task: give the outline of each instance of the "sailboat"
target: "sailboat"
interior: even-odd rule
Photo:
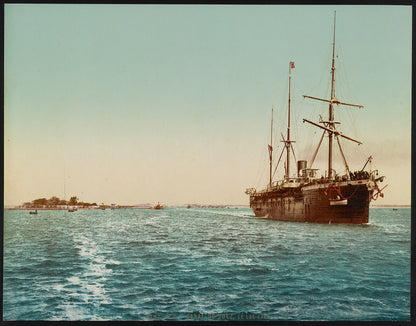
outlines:
[[[294,61],[289,62],[289,91],[287,132],[286,140],[282,135],[284,146],[276,167],[279,163],[283,153],[286,152],[285,174],[283,180],[272,182],[272,150],[273,123],[272,121],[271,143],[268,147],[270,164],[270,172],[269,183],[265,189],[258,191],[253,187],[246,190],[250,200],[250,206],[257,217],[268,218],[287,221],[326,223],[364,224],[369,222],[369,205],[371,200],[376,200],[379,196],[383,197],[382,191],[386,186],[380,189],[378,185],[386,177],[378,175],[378,170],[365,170],[366,166],[372,161],[371,155],[367,160],[362,169],[352,172],[349,167],[341,147],[340,137],[361,145],[362,143],[339,132],[335,126],[341,122],[334,121],[334,106],[348,106],[360,108],[364,106],[339,101],[335,96],[334,82],[335,78],[335,34],[336,12],[334,18],[334,30],[332,48],[331,87],[330,99],[325,99],[304,95],[305,98],[329,103],[328,119],[324,121],[321,117],[319,124],[306,119],[302,120],[324,131],[309,165],[306,160],[297,160],[297,176],[290,177],[290,155],[294,152],[290,132],[290,93],[291,71],[294,67]],[[317,177],[317,169],[311,168],[325,135],[328,139],[328,169],[325,173],[325,176]],[[338,174],[333,168],[333,148],[334,138],[338,145],[345,168],[345,172]]]

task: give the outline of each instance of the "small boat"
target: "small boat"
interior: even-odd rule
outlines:
[[[37,214],[37,210],[33,210],[35,211],[30,211],[29,214]]]
[[[67,212],[74,212],[78,210],[75,208],[71,208],[67,210],[69,211]]]
[[[157,205],[152,208],[152,209],[156,209],[156,210],[160,209],[164,209],[163,208],[162,204],[161,206],[159,202]]]
[[[397,208],[393,208],[393,211],[397,211],[398,209]]]

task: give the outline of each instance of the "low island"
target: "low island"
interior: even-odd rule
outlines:
[[[39,198],[34,200],[30,202],[26,202],[19,206],[10,209],[15,209],[34,210],[32,209],[41,210],[58,210],[77,209],[109,209],[128,208],[131,206],[122,206],[114,204],[108,205],[101,203],[99,206],[96,202],[92,203],[80,201],[78,197],[76,196],[71,197],[69,201],[54,196],[48,199],[44,198]]]

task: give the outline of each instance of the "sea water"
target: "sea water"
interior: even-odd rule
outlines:
[[[3,320],[282,320],[373,320],[410,320],[410,208],[371,208],[369,225],[335,225],[288,222],[256,218],[249,208],[168,208],[161,210],[132,209],[61,211],[38,211],[38,215],[30,215],[28,210],[4,210]]]

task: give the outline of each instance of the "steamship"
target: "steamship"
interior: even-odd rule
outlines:
[[[305,98],[329,103],[328,119],[324,121],[321,117],[318,124],[306,119],[302,120],[322,130],[322,136],[310,162],[303,160],[297,161],[297,175],[290,177],[290,156],[294,151],[290,134],[290,93],[291,71],[294,67],[294,62],[289,62],[289,91],[287,133],[286,139],[282,134],[284,146],[276,167],[279,165],[282,154],[286,151],[286,158],[284,179],[276,181],[272,181],[273,125],[273,108],[272,111],[271,138],[268,146],[270,175],[268,184],[265,189],[258,191],[254,188],[247,189],[246,193],[250,198],[250,206],[257,217],[267,218],[288,221],[326,223],[364,224],[369,222],[369,205],[371,201],[383,196],[382,191],[386,186],[380,189],[378,185],[385,177],[379,175],[378,170],[371,170],[371,155],[367,160],[362,169],[355,171],[350,170],[341,146],[340,137],[361,145],[362,143],[339,132],[335,126],[341,123],[334,120],[334,106],[348,106],[358,108],[363,108],[363,106],[339,101],[335,96],[334,82],[335,78],[335,28],[336,16],[334,13],[334,28],[332,48],[331,87],[330,99],[325,99],[304,95]],[[328,141],[328,168],[324,175],[317,177],[317,169],[312,168],[315,158],[326,134]],[[333,169],[333,147],[334,139],[338,146],[345,168],[340,174]]]

